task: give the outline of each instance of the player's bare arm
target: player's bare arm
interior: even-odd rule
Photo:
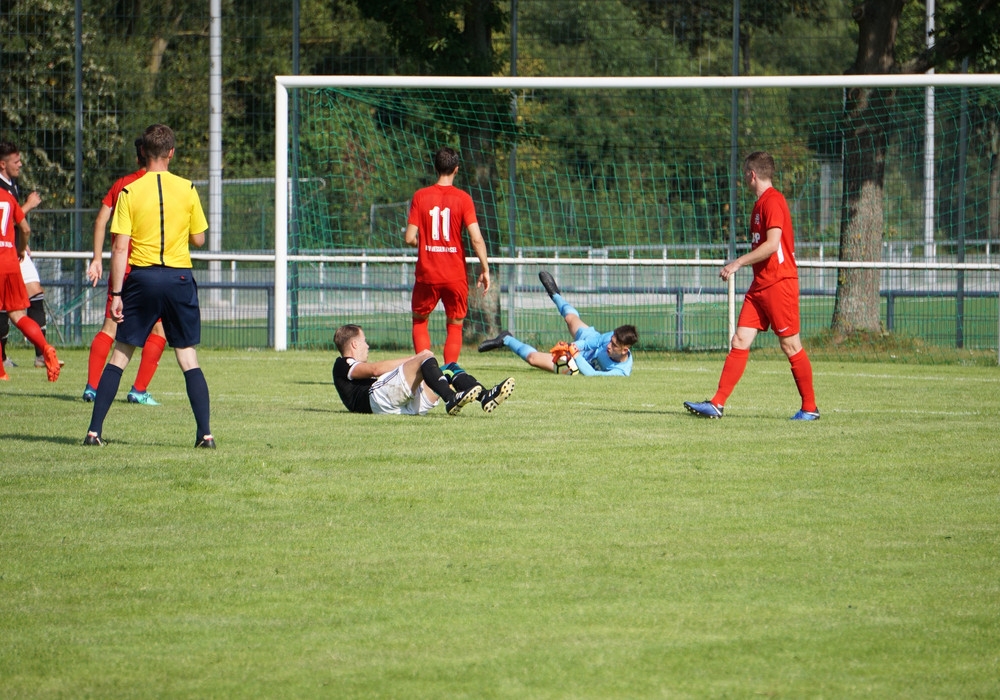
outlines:
[[[124,281],[125,271],[128,261],[130,236],[123,234],[118,234],[113,238],[110,271],[110,289],[112,296],[110,312],[113,320],[120,323],[123,318],[123,303],[120,295]]]
[[[26,214],[38,206],[42,200],[37,191],[32,191],[27,197],[22,209]]]
[[[355,363],[349,370],[349,377],[354,380],[372,378],[376,378],[393,370],[406,362],[409,358],[399,358],[395,359],[374,362],[370,362],[364,361]]]
[[[204,246],[206,235],[204,231],[199,233],[189,235],[189,243],[197,247],[200,247]]]
[[[103,275],[103,263],[102,259],[106,228],[111,216],[112,212],[111,208],[102,203],[101,207],[95,220],[93,232],[93,256],[92,261],[88,267],[87,274],[88,279],[92,282],[92,286],[96,287]]]
[[[486,245],[480,229],[478,223],[472,223],[468,228],[470,243],[480,262],[480,273],[477,280],[477,286],[482,287],[484,294],[489,291],[490,285],[490,276],[487,251]]]
[[[418,233],[419,231],[417,225],[409,224],[406,229],[404,235],[404,240],[405,244],[411,247],[418,247]]]
[[[30,228],[26,218],[17,224],[18,231],[18,235],[15,242],[16,249],[19,259],[23,260],[25,254],[28,249],[28,242],[30,235]]]
[[[740,268],[748,265],[752,265],[767,259],[777,251],[780,245],[782,228],[771,228],[767,230],[766,239],[762,244],[755,249],[741,256],[723,267],[720,272],[720,276],[723,280],[727,280]]]

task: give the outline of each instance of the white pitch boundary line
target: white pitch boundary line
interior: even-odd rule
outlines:
[[[1000,378],[993,377],[989,378],[978,378],[959,376],[925,376],[903,375],[856,373],[846,373],[817,371],[814,365],[814,376],[833,377],[842,377],[856,379],[900,379],[909,381],[962,382],[973,382],[979,384],[991,384],[1000,383]],[[762,370],[760,374],[778,375],[784,372],[773,370]]]
[[[861,372],[857,373],[833,372],[817,370],[814,362],[814,376],[827,377],[840,377],[856,379],[884,379],[888,380],[901,379],[910,381],[969,382],[985,384],[995,384],[1000,383],[1000,377],[987,377],[939,376],[935,375],[925,376],[865,373]],[[671,372],[691,374],[716,373],[721,372],[721,361],[716,367],[641,367],[641,372]],[[756,370],[759,374],[776,375],[787,374],[787,370],[781,370],[762,369]]]
[[[925,415],[950,417],[983,416],[988,414],[978,411],[956,411],[907,409],[887,410],[883,408],[861,409],[829,408],[821,407],[821,415],[852,415],[864,414]],[[750,418],[753,413],[762,418],[786,418],[788,417],[773,405],[746,404],[740,403],[733,414],[728,414],[719,422],[732,422],[736,420]],[[638,404],[641,408],[657,410],[664,415],[675,414],[689,416],[679,399],[675,407],[674,403],[651,404]],[[608,407],[604,404],[574,402],[572,406],[586,409],[603,410]],[[519,399],[518,405],[535,406],[548,405],[547,401],[528,399]],[[700,420],[696,417],[691,416],[692,420]]]
[[[979,411],[941,411],[919,410],[912,409],[908,410],[886,410],[882,408],[874,408],[870,410],[846,409],[832,409],[829,411],[823,411],[823,416],[827,413],[856,414],[874,414],[883,415],[887,413],[892,414],[950,416],[977,416],[988,415]]]
[[[958,417],[965,416],[982,416],[990,414],[979,411],[959,411],[937,410],[907,409],[891,409],[887,410],[881,407],[868,409],[844,408],[829,408],[820,406],[821,415],[825,417],[832,414],[843,415],[874,414],[883,415],[887,414],[902,415],[925,415]],[[726,413],[723,419],[732,418],[747,417],[751,413],[758,413],[765,418],[778,411],[773,404],[767,405],[739,403],[733,414]]]

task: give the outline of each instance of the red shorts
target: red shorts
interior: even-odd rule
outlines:
[[[8,312],[13,311],[22,311],[28,309],[30,305],[26,287],[20,269],[15,272],[7,273],[0,275],[0,310]]]
[[[800,333],[799,294],[798,278],[785,278],[761,290],[747,292],[736,324],[740,327],[753,328],[763,332],[771,328],[778,337],[791,336]]]
[[[460,282],[443,285],[432,285],[416,282],[413,287],[411,302],[411,309],[414,315],[425,317],[431,313],[439,301],[443,302],[446,317],[450,319],[465,319],[468,309],[468,282],[464,280]]]

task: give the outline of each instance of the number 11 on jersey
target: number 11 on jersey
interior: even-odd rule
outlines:
[[[443,240],[450,243],[450,209],[446,207],[442,210],[441,208],[436,206],[429,213],[432,220],[432,240],[441,240],[443,234]]]

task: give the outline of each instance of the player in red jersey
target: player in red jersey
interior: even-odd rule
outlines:
[[[41,204],[42,199],[39,193],[33,190],[22,199],[19,180],[23,165],[21,155],[16,144],[0,141],[0,188],[10,193],[14,199],[18,201],[26,215]],[[29,302],[27,313],[39,326],[44,337],[46,333],[47,320],[44,302],[45,296],[38,270],[33,261],[29,247],[21,257],[20,267],[27,291]],[[14,361],[7,356],[6,349],[9,332],[9,324],[7,314],[0,312],[0,352],[6,367],[15,367]],[[45,367],[45,361],[41,354],[36,354],[34,365],[38,367]]]
[[[111,218],[119,195],[123,189],[146,173],[144,156],[141,149],[142,137],[134,141],[138,170],[117,180],[104,197],[94,225],[94,257],[86,273],[95,288],[103,275],[102,254],[106,227]],[[127,396],[127,402],[145,405],[159,405],[148,392],[148,386],[157,368],[166,344],[162,323],[158,321],[145,342],[135,381]],[[116,337],[118,324],[111,318],[110,308],[112,299],[109,277],[105,317],[101,330],[95,336],[90,347],[88,366],[88,380],[82,397],[85,402],[94,402],[101,375]]]
[[[750,347],[758,332],[771,328],[778,337],[780,346],[790,361],[792,374],[801,398],[801,408],[791,420],[818,420],[820,416],[815,399],[811,364],[800,340],[799,294],[797,268],[794,255],[794,235],[789,208],[784,196],[771,185],[775,167],[773,158],[765,152],[754,152],[744,160],[744,176],[746,184],[757,197],[751,216],[750,232],[751,251],[724,266],[719,276],[726,281],[740,268],[748,264],[753,266],[754,279],[745,296],[730,351],[725,361],[716,394],[707,402],[685,402],[684,406],[693,414],[708,418],[722,418],[725,402],[741,378],[747,364]]]
[[[481,265],[477,281],[484,294],[490,289],[490,277],[486,246],[480,230],[471,196],[453,184],[459,165],[459,156],[453,148],[443,147],[435,153],[434,162],[438,180],[434,185],[418,190],[412,198],[404,239],[407,245],[419,248],[411,301],[414,349],[417,354],[432,347],[428,327],[428,317],[439,301],[443,301],[447,329],[443,355],[446,367],[457,362],[461,351],[463,322],[467,314],[469,289],[462,235],[463,228],[468,231],[469,241]]]
[[[0,311],[5,311],[26,339],[33,344],[44,359],[49,381],[57,381],[60,371],[60,365],[55,348],[47,343],[39,324],[26,315],[30,302],[21,271],[20,263],[26,251],[30,231],[24,212],[15,198],[8,192],[0,187]],[[0,380],[10,380],[5,369],[0,362]]]

